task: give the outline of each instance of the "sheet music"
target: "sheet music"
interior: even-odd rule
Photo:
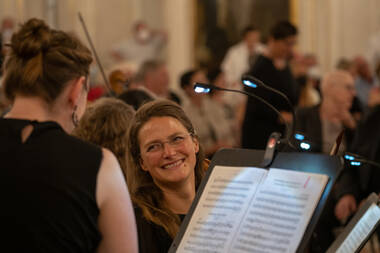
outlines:
[[[211,175],[179,246],[177,252],[286,252],[295,252],[328,179],[326,175],[307,173],[278,169],[267,170],[253,167],[236,167],[216,166]]]
[[[347,237],[341,245],[336,252],[339,253],[344,253],[355,252],[359,247],[364,240],[368,237],[372,230],[380,219],[380,209],[374,202],[362,217],[357,223],[351,231]]]
[[[326,175],[293,171],[281,169],[270,169],[266,179],[257,192],[235,240],[230,252],[271,252],[292,253],[296,251],[327,182],[328,178]]]
[[[216,166],[213,170],[195,211],[179,246],[177,252],[228,252],[228,248],[232,239],[238,228],[259,184],[264,176],[268,171],[264,169],[241,167],[234,167]]]

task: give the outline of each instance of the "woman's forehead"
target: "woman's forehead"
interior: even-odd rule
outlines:
[[[153,117],[148,120],[140,129],[138,135],[140,143],[145,142],[156,139],[164,139],[175,133],[187,133],[187,130],[181,122],[177,119],[173,117],[167,116],[161,117]]]

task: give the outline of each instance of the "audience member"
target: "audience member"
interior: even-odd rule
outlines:
[[[299,53],[291,60],[292,66],[292,72],[295,77],[298,84],[299,90],[299,99],[297,103],[297,107],[308,107],[316,105],[320,102],[320,96],[318,91],[316,88],[319,82],[319,71],[317,66],[317,62],[315,56],[311,54],[304,55]]]
[[[137,89],[131,89],[122,93],[118,98],[125,102],[127,104],[133,106],[134,109],[137,110],[144,104],[146,103],[154,100],[154,98],[147,93],[141,90]]]
[[[143,63],[138,71],[135,76],[134,81],[134,87],[141,89],[147,92],[151,97],[155,97],[164,98],[171,100],[181,105],[181,100],[174,92],[170,91],[169,86],[169,76],[166,64],[160,61],[156,60],[150,60]]]
[[[137,21],[134,26],[132,33],[132,38],[127,39],[123,40],[113,47],[112,53],[111,53],[114,59],[118,62],[125,61],[132,62],[139,65],[148,60],[155,60],[159,59],[163,47],[166,43],[167,39],[167,35],[165,32],[158,30],[154,30],[148,26],[145,22],[141,21]]]
[[[9,47],[3,46],[10,43],[11,42],[11,38],[14,32],[15,27],[13,18],[9,17],[5,17],[7,18],[2,19],[2,23],[1,25],[0,32],[2,39],[2,43],[3,47],[2,49],[2,53],[5,54],[9,52]]]
[[[221,67],[226,76],[226,80],[229,87],[235,86],[240,83],[241,76],[249,70],[250,66],[252,66],[259,53],[262,53],[263,47],[260,43],[260,31],[254,26],[249,26],[244,29],[242,36],[242,40],[238,43],[230,48],[227,52],[225,57],[221,65]]]
[[[367,61],[364,57],[358,56],[354,58],[353,63],[355,66],[357,75],[355,81],[355,85],[357,93],[357,96],[360,102],[365,107],[368,103],[368,96],[371,89],[374,85],[374,78],[371,72],[371,70]]]
[[[286,21],[279,22],[271,29],[266,49],[263,54],[258,56],[255,63],[249,72],[249,74],[261,80],[266,84],[284,93],[290,100],[293,105],[296,105],[298,101],[298,89],[297,84],[291,72],[288,61],[292,55],[293,48],[296,42],[297,30],[292,24]],[[285,126],[285,122],[282,122],[277,114],[264,104],[257,100],[252,98],[248,98],[245,113],[242,129],[242,147],[247,148],[264,149],[271,132],[277,132],[284,133]],[[291,109],[284,99],[277,94],[261,87],[255,89],[250,87],[245,87],[246,91],[254,93],[267,101],[280,111],[287,124],[292,122],[292,118]]]
[[[305,135],[306,139],[313,144],[311,146],[311,151],[316,152],[321,152],[329,154],[332,147],[338,135],[343,129],[347,129],[344,142],[341,146],[340,150],[344,150],[349,144],[352,137],[353,131],[356,127],[356,123],[350,111],[355,93],[354,81],[349,72],[341,70],[337,70],[325,75],[321,84],[322,99],[321,104],[312,107],[299,109],[296,113],[296,131],[300,132]]]
[[[131,124],[128,143],[128,169],[127,173],[128,185],[135,208],[136,217],[139,239],[139,248],[141,253],[167,252],[179,229],[181,222],[188,211],[194,199],[196,191],[209,164],[204,159],[204,155],[195,130],[191,122],[179,105],[167,100],[157,100],[143,105],[137,112]]]
[[[225,98],[223,95],[227,92],[213,90],[209,93],[212,101],[216,103],[219,107],[223,109],[225,117],[228,122],[236,144],[240,142],[240,137],[241,139],[240,133],[242,118],[242,116],[238,114],[230,104],[226,102]],[[228,88],[227,85],[224,72],[218,68],[208,72],[207,77],[212,84],[220,88]]]
[[[73,130],[73,135],[83,140],[108,149],[116,156],[122,170],[126,174],[127,169],[126,162],[128,137],[127,132],[131,121],[136,111],[130,106],[115,98],[101,98],[96,101],[87,108],[77,127]]]
[[[344,137],[339,149],[339,154],[346,152],[351,143],[356,124],[353,116],[350,112],[355,92],[354,80],[348,71],[336,70],[326,74],[323,78],[321,84],[321,91],[322,97],[321,104],[307,108],[300,108],[296,113],[296,131],[305,135],[305,140],[311,144],[310,152],[321,152],[329,154],[334,144],[336,139],[343,129],[344,131]],[[334,217],[333,211],[335,203],[335,199],[330,199],[326,204],[325,210],[320,217],[320,221],[314,232],[316,234],[311,241],[312,252],[325,252],[334,239],[333,230],[334,226],[339,226],[338,222]]]
[[[242,34],[242,38],[240,42],[230,48],[227,52],[225,56],[221,65],[221,68],[225,74],[227,88],[239,89],[240,90],[242,89],[241,80],[242,75],[248,71],[255,61],[257,57],[263,50],[264,46],[260,42],[260,31],[254,26],[247,26],[244,30]],[[229,104],[234,110],[236,114],[243,114],[246,101],[246,97],[235,93],[223,93],[223,98],[227,104]]]
[[[193,123],[201,143],[205,149],[206,156],[210,157],[219,149],[223,147],[230,147],[234,145],[233,131],[222,108],[217,103],[213,101],[205,94],[199,94],[194,92],[193,85],[195,82],[208,83],[208,79],[203,71],[199,69],[196,69],[185,72],[180,78],[181,87],[185,92],[188,98],[188,99],[183,105],[184,110]]]
[[[109,80],[111,87],[112,90],[116,96],[117,96],[124,92],[127,88],[129,80],[128,76],[122,71],[120,70],[115,70],[111,72],[109,76]]]
[[[348,168],[344,170],[340,180],[338,182],[337,193],[339,200],[335,208],[335,214],[338,219],[345,220],[356,211],[358,203],[367,197],[372,192],[380,193],[380,186],[378,182],[380,177],[379,168],[365,163],[360,167],[356,167]],[[380,124],[380,89],[376,87],[371,90],[369,97],[368,109],[363,118],[359,123],[357,129],[350,151],[363,157],[366,159],[380,163],[380,136],[379,132]]]
[[[12,103],[12,108],[0,122],[0,156],[2,172],[0,187],[2,206],[0,214],[4,231],[2,238],[2,248],[18,252],[125,252],[137,252],[137,242],[135,222],[129,194],[119,165],[111,152],[80,140],[67,134],[74,129],[85,110],[88,86],[87,78],[92,57],[90,51],[74,37],[61,31],[50,29],[42,20],[32,19],[21,26],[20,30],[13,35],[11,41],[10,54],[5,64],[4,79],[3,83],[5,94]]]

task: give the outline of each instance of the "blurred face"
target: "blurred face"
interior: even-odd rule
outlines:
[[[287,59],[291,58],[291,57],[293,53],[293,49],[297,41],[296,36],[291,36],[286,38],[278,40],[274,40],[273,38],[270,39],[272,44],[272,53],[276,58],[280,58]]]
[[[138,42],[143,43],[143,44],[147,42],[150,38],[151,34],[148,26],[144,23],[138,23],[135,27],[135,36]]]
[[[189,97],[196,98],[201,98],[207,94],[201,93],[196,93],[193,88],[193,84],[197,82],[202,83],[209,83],[209,81],[206,75],[203,71],[196,71],[198,72],[194,73],[190,81],[190,85],[187,86],[185,90]]]
[[[348,75],[340,80],[339,79],[339,83],[333,84],[332,83],[333,87],[332,93],[335,100],[337,104],[341,106],[345,109],[348,110],[351,108],[353,99],[356,94],[353,78]]]
[[[260,39],[260,32],[258,31],[250,31],[252,32],[248,32],[245,36],[245,41],[248,47],[252,52],[259,41]]]
[[[146,82],[146,88],[147,88],[155,94],[160,97],[167,97],[168,95],[169,89],[168,91],[169,85],[169,75],[166,66],[161,66],[148,75]]]
[[[173,186],[180,185],[184,183],[195,183],[195,176],[196,154],[199,150],[199,145],[197,140],[193,137],[190,134],[180,121],[172,117],[164,116],[166,117],[153,117],[143,125],[138,134],[140,153],[141,154],[140,163],[142,169],[150,174],[157,186],[162,187],[169,185]]]

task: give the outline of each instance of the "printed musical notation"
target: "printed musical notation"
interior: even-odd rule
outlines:
[[[250,167],[236,167],[216,166],[213,171],[206,186],[179,246],[177,252],[263,252],[295,252],[329,177],[324,175],[292,171],[280,169],[272,169],[268,170]]]

